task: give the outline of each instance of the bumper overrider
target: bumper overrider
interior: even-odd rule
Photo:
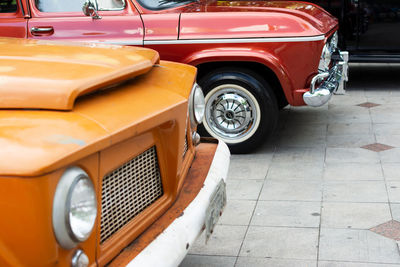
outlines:
[[[321,106],[327,103],[330,99],[334,93],[340,94],[344,93],[345,84],[348,80],[348,51],[339,52],[339,58],[328,71],[319,73],[311,79],[310,91],[303,94],[303,99],[306,104],[310,106],[317,107]]]
[[[136,255],[134,255],[135,247],[127,248],[109,266],[119,266],[124,265],[132,267],[161,266],[178,266],[188,252],[199,235],[205,230],[207,236],[212,233],[212,229],[219,217],[226,202],[225,182],[227,177],[230,159],[230,153],[226,144],[222,141],[218,141],[218,145],[214,144],[214,148],[210,150],[210,144],[200,144],[197,148],[196,157],[192,164],[191,170],[195,170],[188,174],[187,180],[183,186],[181,194],[169,211],[163,217],[169,217],[173,216],[179,212],[180,216],[173,220],[161,233]],[[195,195],[189,204],[181,211],[174,207],[181,205],[186,195],[190,194]],[[204,170],[204,159],[211,162],[209,169],[199,175],[199,170]],[[142,243],[142,240],[137,240],[134,245]],[[131,260],[125,261],[122,259],[131,258]],[[147,231],[152,231],[151,227]]]

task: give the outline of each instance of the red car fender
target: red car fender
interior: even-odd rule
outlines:
[[[189,65],[197,66],[203,63],[216,62],[239,61],[246,62],[259,63],[267,67],[275,74],[279,81],[281,85],[285,95],[289,103],[293,103],[293,95],[292,93],[295,89],[289,78],[288,72],[285,68],[283,63],[276,57],[270,53],[266,51],[257,50],[259,51],[243,49],[237,47],[229,49],[226,46],[223,50],[219,49],[211,49],[196,51],[188,56],[182,60],[182,63],[191,64]]]

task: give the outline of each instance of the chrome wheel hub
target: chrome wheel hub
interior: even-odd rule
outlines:
[[[240,139],[246,137],[247,135],[251,136],[258,116],[256,106],[256,101],[254,97],[249,95],[249,92],[241,86],[230,84],[222,85],[213,89],[206,97],[206,107],[205,122],[206,126],[218,136],[223,139]]]

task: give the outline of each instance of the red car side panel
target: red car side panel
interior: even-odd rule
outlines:
[[[10,37],[25,38],[27,35],[26,28],[27,30],[27,19],[23,18],[25,17],[23,16],[27,14],[27,10],[20,6],[19,5],[18,1],[17,0],[18,8],[16,13],[0,13],[0,36]]]
[[[307,36],[313,36],[323,34],[308,23],[288,14],[271,13],[267,15],[263,12],[254,13],[244,12],[239,13],[227,12],[222,17],[220,12],[208,13],[190,13],[181,15],[181,24],[180,39],[219,38],[253,38]]]
[[[164,44],[158,45],[147,45],[145,46],[159,51],[161,58],[169,60],[176,61],[196,66],[200,64],[210,62],[227,61],[227,66],[229,66],[229,61],[244,61],[261,63],[269,68],[275,73],[279,80],[289,103],[293,105],[304,105],[302,98],[295,99],[293,94],[296,89],[303,89],[309,87],[309,77],[316,73],[318,67],[320,52],[323,46],[323,41],[313,41],[315,42],[259,43],[233,44],[214,44],[210,43],[204,44],[176,44],[168,45]]]
[[[28,38],[38,39],[61,40],[84,41],[89,41],[115,43],[125,43],[141,45],[143,40],[143,24],[139,14],[132,6],[128,0],[127,5],[125,9],[121,11],[107,11],[99,12],[101,19],[93,19],[89,16],[85,16],[82,12],[40,12],[36,7],[33,0],[31,2],[32,17],[28,23]],[[33,27],[42,28],[54,28],[49,32],[41,34],[35,34],[32,30]]]
[[[143,14],[142,17],[144,23],[145,29],[145,40],[178,40],[178,29],[180,13],[170,13],[168,14]]]
[[[27,23],[21,8],[17,14],[0,14],[0,35],[41,39],[103,42],[125,45],[144,45],[159,51],[162,59],[186,63],[197,66],[203,63],[221,61],[237,61],[258,62],[269,68],[275,73],[279,80],[289,103],[293,105],[303,105],[304,103],[300,95],[309,87],[310,77],[317,72],[319,60],[325,37],[337,29],[337,20],[318,7],[305,2],[269,1],[248,2],[244,1],[210,1],[202,0],[171,9],[154,11],[144,9],[134,0],[126,1],[126,8],[121,11],[100,11],[101,19],[93,19],[80,12],[41,12],[35,7],[34,0],[30,0],[31,17]],[[51,28],[49,32],[39,33],[32,32],[33,27],[40,28]],[[173,41],[155,45],[153,41]],[[234,39],[249,39],[244,42],[236,43]],[[307,40],[308,37],[322,37],[317,40]],[[260,42],[251,42],[251,38],[258,38]],[[213,39],[221,39],[223,43],[213,42]],[[198,43],[197,40],[205,40],[205,43]],[[284,40],[278,38],[290,38]]]

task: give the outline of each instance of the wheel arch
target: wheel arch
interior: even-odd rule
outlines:
[[[223,51],[209,51],[200,53],[200,52],[194,54],[184,60],[185,63],[198,67],[198,80],[211,71],[220,68],[225,67],[244,68],[255,72],[265,79],[271,85],[278,100],[280,106],[285,103],[293,103],[293,94],[294,88],[289,77],[288,73],[278,58],[266,52],[256,52],[245,50],[238,50],[237,48],[231,51],[227,49]]]

